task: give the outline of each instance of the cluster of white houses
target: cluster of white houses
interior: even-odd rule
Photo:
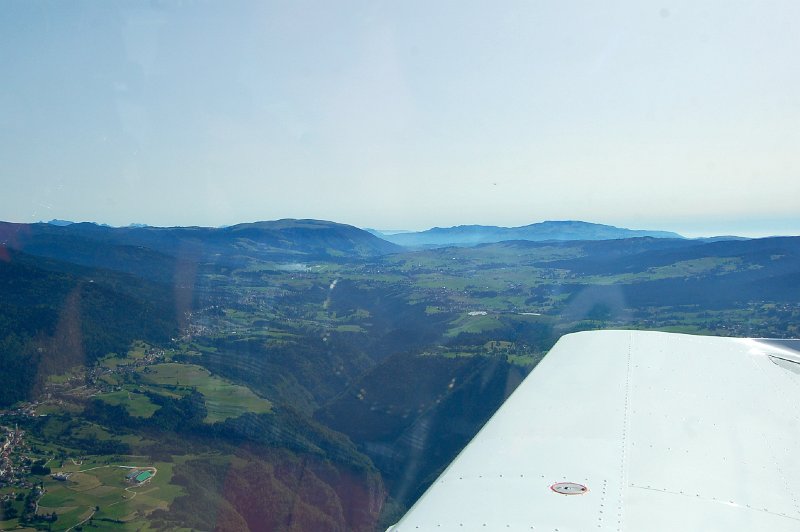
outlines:
[[[0,432],[3,436],[3,440],[0,446],[0,486],[12,483],[19,475],[21,466],[14,459],[14,452],[23,450],[24,446],[24,431],[19,430],[18,427],[10,428],[11,427],[0,426]],[[24,456],[19,457],[24,460]]]

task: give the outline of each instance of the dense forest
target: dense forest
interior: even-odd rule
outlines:
[[[29,398],[40,387],[42,379],[77,365],[90,365],[100,357],[110,353],[124,353],[135,338],[161,344],[166,343],[179,332],[172,290],[168,287],[116,272],[80,267],[49,259],[42,260],[9,249],[6,261],[0,261],[0,318],[0,362],[4,370],[0,376],[0,406],[7,406],[19,400]]]

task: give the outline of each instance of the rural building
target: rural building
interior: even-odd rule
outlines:
[[[149,479],[152,475],[152,473],[148,471],[144,471],[135,477],[135,481],[139,483],[141,483]]]

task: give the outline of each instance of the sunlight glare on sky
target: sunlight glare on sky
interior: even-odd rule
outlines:
[[[797,31],[800,3],[792,1],[620,2],[569,1],[435,2],[238,2],[178,1],[126,2],[34,2],[6,1],[0,24],[0,186],[0,219],[23,222],[52,219],[92,220],[117,225],[139,222],[155,225],[221,225],[286,217],[327,219],[364,227],[415,229],[462,224],[521,225],[549,219],[576,219],[636,228],[671,230],[687,234],[800,234],[800,39]]]

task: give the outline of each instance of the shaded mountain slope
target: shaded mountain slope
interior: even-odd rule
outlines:
[[[627,241],[590,245],[586,246],[586,257],[550,262],[549,266],[567,268],[576,273],[587,275],[631,273],[682,262],[710,258],[734,258],[774,270],[794,271],[800,264],[800,237],[773,237],[764,239],[719,241],[707,243],[700,241],[678,241],[676,247],[629,246]],[[624,253],[617,253],[612,250],[624,245],[629,249]]]
[[[85,268],[30,256],[16,251],[0,248],[4,258],[0,263],[0,329],[0,405],[6,405],[27,397],[43,377],[78,364],[90,364],[97,358],[109,352],[125,352],[134,338],[159,343],[168,342],[178,331],[178,321],[171,291],[160,285],[114,272]]]
[[[243,224],[222,228],[184,227],[163,228],[155,227],[132,227],[114,228],[88,223],[78,223],[62,226],[41,223],[33,224],[16,224],[0,222],[0,244],[32,254],[76,263],[128,272],[154,279],[170,281],[170,276],[176,271],[176,261],[186,263],[211,263],[237,265],[253,258],[307,260],[313,259],[342,260],[374,257],[402,250],[399,246],[385,241],[367,232],[348,225],[314,220],[279,220]]]
[[[397,504],[404,506],[413,502],[474,435],[523,379],[527,371],[498,358],[476,357],[449,358],[427,355],[398,354],[389,358],[362,376],[344,393],[315,414],[318,420],[350,437],[381,471],[390,493]]]

